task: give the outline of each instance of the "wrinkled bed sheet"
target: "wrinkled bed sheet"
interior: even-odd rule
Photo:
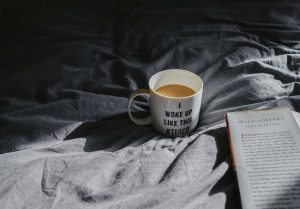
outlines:
[[[126,208],[169,208],[203,208],[207,209],[230,208],[240,208],[238,188],[232,167],[224,121],[224,113],[237,110],[282,106],[286,106],[300,112],[300,4],[295,1],[246,2],[210,1],[143,1],[121,2],[52,0],[54,1],[19,1],[4,10],[0,16],[0,152],[0,209],[17,208],[101,208],[105,209]],[[134,89],[147,87],[147,81],[154,73],[169,68],[185,68],[203,77],[204,91],[198,128],[186,137],[168,138],[154,132],[151,126],[136,126],[127,117],[127,98]],[[141,98],[134,105],[135,112],[148,113],[147,99]]]

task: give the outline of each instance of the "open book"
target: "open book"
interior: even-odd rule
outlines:
[[[236,112],[230,112],[226,114],[226,120],[230,142],[230,147],[237,176],[241,199],[243,209],[300,209],[300,117],[300,113],[292,112],[287,108],[273,108],[275,109],[256,110]]]

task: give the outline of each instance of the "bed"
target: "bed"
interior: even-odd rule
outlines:
[[[300,4],[295,1],[216,1],[103,1],[37,0],[23,1],[19,0],[9,4],[0,12],[0,209],[17,208],[101,208],[105,209],[126,208],[134,209],[151,208],[201,208],[206,209],[241,208],[238,188],[231,161],[223,114],[229,111],[284,106],[300,112]],[[188,69],[203,78],[204,86],[200,118],[196,130],[184,137],[169,138],[158,134],[149,126],[138,126],[130,122],[127,111],[127,99],[131,92],[139,88],[147,88],[147,80],[156,72],[173,68]],[[134,104],[135,111],[143,114],[149,111],[147,98],[140,98]]]

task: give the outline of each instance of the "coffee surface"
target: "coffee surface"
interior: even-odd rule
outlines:
[[[165,96],[172,97],[185,97],[190,96],[196,93],[194,90],[189,87],[183,85],[177,84],[171,84],[163,86],[162,86],[158,88],[155,90],[156,92]]]

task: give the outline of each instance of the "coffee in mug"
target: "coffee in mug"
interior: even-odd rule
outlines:
[[[183,85],[177,84],[171,84],[163,86],[155,90],[156,92],[165,96],[172,97],[185,97],[190,96],[196,93],[193,89]]]
[[[203,82],[199,76],[189,71],[180,69],[169,69],[157,73],[152,76],[149,81],[149,89],[139,89],[135,91],[129,96],[128,105],[128,111],[130,119],[135,123],[139,125],[146,125],[151,123],[154,129],[159,133],[170,136],[179,136],[186,135],[196,127],[198,122],[201,104],[203,88]],[[131,112],[131,104],[134,98],[140,95],[145,95],[149,96],[150,108],[150,115],[142,119],[134,117]]]

